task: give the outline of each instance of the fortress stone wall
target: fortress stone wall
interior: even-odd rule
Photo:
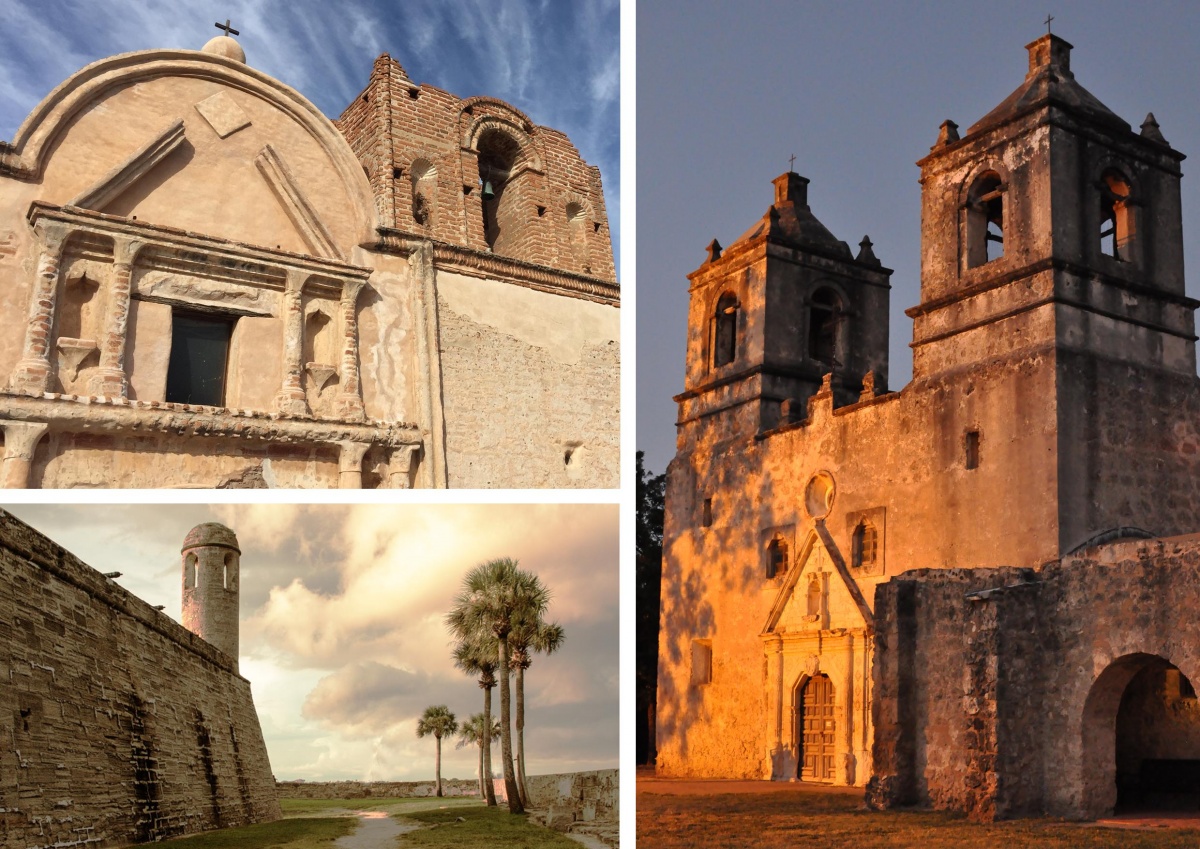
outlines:
[[[237,674],[237,662],[9,514],[0,511],[0,788],[0,848],[15,849],[34,847],[117,846],[217,828],[273,820],[281,816],[270,766],[248,681]]]

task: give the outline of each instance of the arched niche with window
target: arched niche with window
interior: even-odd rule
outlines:
[[[786,540],[782,534],[775,534],[768,544],[766,550],[766,578],[771,579],[779,578],[787,574],[789,563],[789,548]]]
[[[514,138],[501,130],[492,128],[483,131],[477,141],[481,202],[483,217],[484,236],[487,246],[495,253],[507,256],[516,244],[523,225],[517,195],[511,189],[511,180],[520,152],[520,146]]]
[[[966,255],[968,268],[977,267],[1002,257],[1005,251],[1004,235],[1006,227],[1004,198],[1006,187],[999,173],[989,170],[978,176],[968,192],[966,208]]]
[[[1130,181],[1116,168],[1108,168],[1102,175],[1099,184],[1100,216],[1100,246],[1102,254],[1122,262],[1133,262],[1136,231],[1134,208],[1131,200],[1132,192]]]
[[[437,172],[435,166],[425,158],[417,158],[412,164],[409,170],[412,217],[416,225],[427,230],[432,230],[436,224],[438,200],[437,193]]]
[[[737,353],[738,318],[739,306],[736,296],[730,292],[725,292],[718,298],[713,317],[713,366],[718,368],[730,364],[736,359]]]
[[[808,354],[811,359],[831,367],[842,365],[840,354],[845,328],[846,310],[841,296],[833,289],[826,286],[818,289],[812,294],[809,304],[808,331]]]
[[[820,574],[814,573],[808,578],[806,594],[806,616],[814,621],[820,618],[823,612],[823,599],[824,593]]]

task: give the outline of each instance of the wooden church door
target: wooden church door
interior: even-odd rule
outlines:
[[[800,748],[800,779],[807,781],[828,782],[834,780],[834,753],[835,729],[833,685],[828,676],[821,674],[808,679],[799,695],[800,709],[798,713]]]

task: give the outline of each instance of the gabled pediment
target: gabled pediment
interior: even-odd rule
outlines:
[[[809,531],[798,551],[793,566],[782,583],[762,631],[766,634],[839,627],[857,627],[873,625],[873,617],[860,588],[851,576],[835,543],[821,521]],[[809,592],[815,579],[819,593],[820,605],[810,605]]]

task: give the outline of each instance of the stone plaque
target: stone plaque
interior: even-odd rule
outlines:
[[[219,92],[195,105],[196,109],[222,139],[227,137],[251,124],[249,117],[226,92]]]

